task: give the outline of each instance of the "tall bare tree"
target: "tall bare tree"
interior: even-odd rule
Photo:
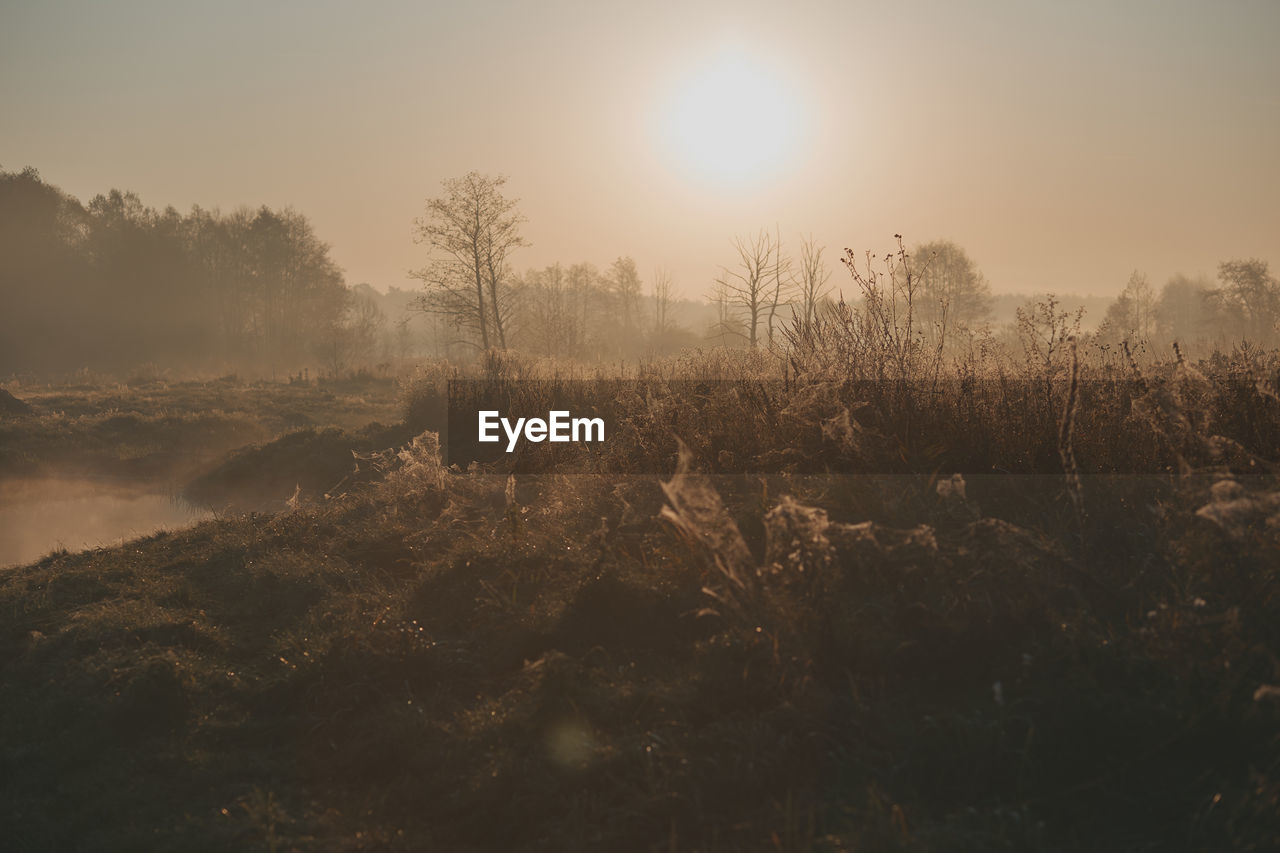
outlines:
[[[746,338],[751,349],[759,346],[759,330],[763,323],[771,336],[771,321],[783,294],[784,278],[788,276],[785,265],[780,259],[780,245],[773,235],[761,229],[752,239],[735,238],[734,246],[739,256],[737,268],[722,267],[722,271],[715,281],[715,297],[739,315],[744,324]]]
[[[767,317],[767,337],[769,345],[773,346],[775,323],[779,306],[788,302],[795,284],[792,268],[791,259],[783,255],[783,248],[779,231],[775,225],[774,262],[771,269],[772,286]]]
[[[653,332],[655,337],[660,337],[672,327],[671,311],[674,300],[674,289],[671,273],[665,268],[660,267],[654,274],[653,283],[653,305],[654,309]]]
[[[520,236],[519,227],[526,220],[517,210],[518,200],[506,198],[501,192],[507,177],[484,175],[473,171],[463,177],[443,181],[444,195],[427,201],[426,216],[415,220],[416,239],[429,245],[432,256],[428,266],[411,274],[424,282],[424,291],[415,304],[419,309],[448,317],[456,325],[477,332],[483,349],[507,346],[506,331],[511,307],[506,293],[510,275],[509,254],[515,249],[529,244]]]
[[[831,273],[823,259],[824,247],[818,246],[811,236],[801,240],[801,254],[797,285],[801,308],[798,313],[807,328],[817,319],[819,309],[829,290],[829,281]]]

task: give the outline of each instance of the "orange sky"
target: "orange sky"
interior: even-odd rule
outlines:
[[[645,274],[665,264],[686,295],[703,295],[720,264],[733,261],[732,236],[778,224],[786,241],[811,232],[836,257],[843,246],[883,252],[897,231],[912,241],[946,237],[964,245],[998,291],[1117,292],[1137,267],[1159,284],[1174,272],[1213,273],[1218,260],[1253,255],[1280,262],[1280,5],[1266,2],[715,3],[628,4],[599,2],[329,3],[7,2],[0,14],[0,167],[36,166],[47,180],[84,199],[113,187],[132,189],[155,206],[293,205],[310,216],[352,282],[412,286],[405,273],[425,259],[411,238],[413,220],[442,179],[474,170],[505,173],[529,220],[518,266],[635,256]],[[712,140],[783,140],[769,159],[743,173],[713,162],[674,125],[690,113],[686,95],[737,62],[759,99],[713,88]]]

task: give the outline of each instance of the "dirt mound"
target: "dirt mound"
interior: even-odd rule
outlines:
[[[34,410],[30,405],[14,396],[6,390],[0,388],[0,416],[20,416],[32,414]]]
[[[294,492],[321,493],[342,481],[354,469],[352,451],[359,446],[358,437],[335,428],[322,429],[305,429],[290,433],[272,442],[239,450],[217,468],[198,478],[187,486],[186,493],[189,498],[203,504],[241,508],[280,509]]]
[[[311,499],[347,485],[356,468],[353,452],[367,452],[403,443],[408,437],[402,426],[387,427],[373,422],[358,432],[349,432],[332,427],[321,429],[307,428],[290,432],[271,442],[240,449],[214,469],[198,477],[187,485],[184,493],[190,500],[204,505],[241,509],[279,510],[293,497]]]

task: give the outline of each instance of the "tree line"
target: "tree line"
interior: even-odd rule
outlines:
[[[85,366],[100,370],[127,370],[142,364],[191,369],[256,368],[287,371],[309,363],[339,369],[369,347],[384,321],[376,307],[347,288],[342,273],[304,215],[291,209],[243,208],[227,213],[195,206],[186,215],[169,206],[162,210],[146,206],[135,193],[115,189],[83,203],[43,180],[35,169],[0,173],[0,286],[4,310],[0,312],[0,374],[72,371]]]
[[[442,182],[443,194],[428,200],[415,232],[428,251],[428,263],[411,274],[423,283],[416,296],[380,293],[364,284],[351,289],[306,217],[293,209],[240,208],[228,213],[194,206],[188,213],[147,207],[135,193],[114,189],[83,204],[28,169],[0,174],[0,374],[67,372],[86,366],[110,372],[146,364],[190,370],[239,369],[290,373],[307,364],[331,371],[428,352],[461,361],[486,350],[514,348],[540,355],[593,362],[650,357],[704,344],[760,348],[778,345],[783,329],[802,332],[846,309],[868,314],[905,311],[882,319],[929,349],[969,346],[982,335],[1015,335],[1018,325],[992,330],[993,294],[980,268],[958,244],[940,239],[864,262],[891,263],[902,274],[885,305],[871,304],[886,295],[855,274],[854,303],[844,307],[821,247],[808,237],[786,246],[777,227],[733,240],[733,262],[720,268],[702,305],[679,299],[670,273],[657,268],[646,281],[633,257],[621,256],[604,270],[585,262],[515,270],[515,252],[526,245],[518,202],[504,195],[505,178],[472,173]],[[1222,262],[1216,280],[1176,276],[1157,294],[1145,275],[1135,272],[1089,340],[1100,346],[1177,341],[1191,350],[1222,348],[1241,338],[1266,347],[1280,344],[1280,286],[1264,260]],[[406,306],[434,318],[426,330],[412,324]],[[852,252],[839,259],[855,273]],[[1031,299],[1018,321],[1036,308]]]
[[[473,173],[443,182],[444,194],[427,201],[425,216],[416,222],[418,239],[429,248],[429,263],[413,274],[425,285],[414,306],[448,325],[457,345],[474,350],[513,347],[545,355],[592,360],[660,353],[699,343],[758,348],[775,346],[783,329],[801,333],[846,308],[902,331],[913,345],[940,352],[968,348],[982,340],[1005,338],[1013,351],[1045,297],[1029,299],[1006,329],[993,328],[994,297],[988,280],[964,249],[950,240],[934,240],[892,252],[859,260],[847,248],[840,262],[854,274],[854,304],[840,308],[822,246],[805,237],[790,251],[777,227],[732,240],[734,262],[721,267],[707,294],[712,316],[699,335],[673,321],[674,289],[670,276],[659,269],[647,291],[633,258],[621,257],[605,272],[585,263],[515,272],[512,253],[524,245],[518,201],[504,195],[505,178]],[[1280,343],[1280,286],[1264,261],[1253,259],[1222,262],[1217,282],[1177,276],[1156,296],[1144,275],[1136,272],[1089,339],[1098,346],[1179,341],[1186,348],[1203,351],[1244,339],[1265,347]],[[871,264],[889,264],[889,291],[877,286]]]
[[[1143,272],[1135,270],[1119,296],[1109,307],[1097,334],[1098,341],[1105,345],[1142,342],[1162,343],[1176,341],[1194,351],[1225,349],[1233,342],[1243,340],[1265,348],[1280,345],[1280,280],[1271,274],[1268,262],[1255,258],[1226,261],[1219,264],[1216,279],[1178,275],[1170,278],[1157,293]]]

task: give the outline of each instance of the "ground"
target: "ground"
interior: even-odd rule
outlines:
[[[886,397],[856,410],[866,430],[861,451],[838,429],[786,435],[831,471],[808,471],[779,453],[750,471],[711,471],[743,462],[707,458],[720,437],[660,435],[667,418],[636,414],[631,452],[671,461],[664,474],[502,474],[441,468],[432,441],[402,442],[362,479],[269,513],[236,514],[110,549],[55,555],[0,576],[0,826],[14,850],[1030,850],[1269,849],[1280,843],[1276,580],[1280,499],[1265,438],[1279,413],[1264,397],[1244,413],[1236,385],[1209,377],[1221,406],[1200,459],[1184,448],[1185,471],[1106,478],[1090,468],[1090,434],[1074,442],[1084,476],[945,477],[909,468],[935,438],[902,438],[901,468],[870,477],[846,471],[900,413]],[[735,417],[707,417],[708,429],[736,423],[767,445],[769,407],[803,421],[803,405],[829,406],[859,391],[788,386],[715,396],[701,406],[747,406]],[[258,448],[211,463],[206,475],[248,458],[295,464],[273,404],[227,408],[263,430]],[[283,386],[260,392],[308,411],[351,409]],[[414,406],[388,401],[366,417],[415,433]],[[49,419],[50,399],[72,420],[76,394],[24,397]],[[333,424],[368,440],[393,435],[312,415],[315,436]],[[1126,440],[1119,419],[1082,411],[1080,423],[1109,423],[1113,442]],[[1189,389],[1172,385],[1190,422]]]

